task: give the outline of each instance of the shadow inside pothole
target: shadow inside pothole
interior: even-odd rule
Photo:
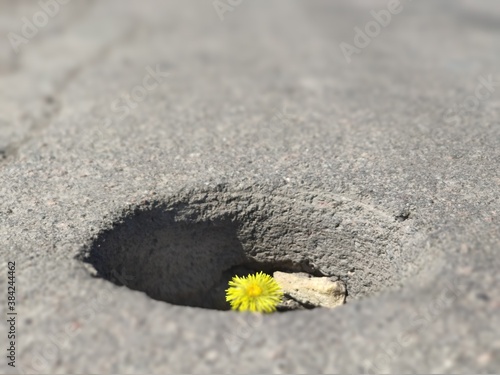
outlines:
[[[227,219],[200,222],[176,221],[172,213],[154,210],[147,212],[143,212],[125,221],[103,236],[102,241],[92,249],[87,259],[96,269],[99,275],[118,284],[123,283],[114,275],[126,275],[126,286],[132,289],[143,291],[153,298],[180,305],[222,309],[226,307],[215,289],[221,283],[225,270],[245,260],[245,254],[238,238],[236,224]]]

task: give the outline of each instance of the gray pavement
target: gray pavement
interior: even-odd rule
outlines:
[[[500,6],[495,1],[414,2],[395,2],[255,1],[156,1],[54,2],[0,2],[0,286],[7,290],[8,262],[16,263],[16,368],[2,355],[0,371],[7,373],[434,373],[499,372],[500,364],[499,190],[500,186]],[[348,302],[340,308],[294,311],[255,317],[221,310],[221,283],[239,268],[334,276],[347,283]],[[7,294],[1,292],[1,350],[8,349]],[[35,29],[23,34],[24,17]]]

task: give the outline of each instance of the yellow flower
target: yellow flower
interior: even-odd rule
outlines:
[[[230,303],[233,310],[270,313],[275,311],[277,305],[282,299],[283,293],[281,288],[274,278],[262,272],[244,277],[234,276],[229,283],[229,287],[226,291],[226,301]]]

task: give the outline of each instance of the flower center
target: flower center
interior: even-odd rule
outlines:
[[[247,291],[247,292],[250,297],[256,297],[261,295],[262,293],[262,289],[259,285],[253,284],[252,284],[248,286]]]

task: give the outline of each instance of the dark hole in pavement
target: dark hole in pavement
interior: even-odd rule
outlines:
[[[152,298],[175,304],[225,310],[229,308],[224,296],[228,281],[236,274],[242,275],[257,271],[263,271],[270,274],[274,271],[304,272],[317,276],[332,276],[344,282],[349,292],[349,298],[358,298],[401,283],[404,267],[394,259],[402,259],[404,231],[403,224],[394,218],[362,204],[337,196],[298,192],[275,195],[248,191],[232,192],[221,189],[213,191],[193,191],[174,197],[169,201],[155,204],[128,212],[108,230],[101,232],[98,237],[82,255],[84,261],[92,264],[99,276],[120,285],[147,293]]]

